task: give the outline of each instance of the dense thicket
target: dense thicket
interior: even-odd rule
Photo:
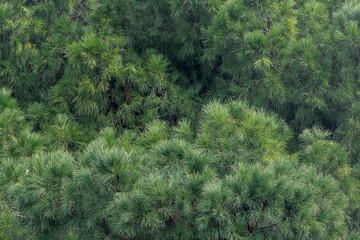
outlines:
[[[63,0],[2,0],[0,7],[0,239],[352,239],[360,239],[360,3],[355,0],[191,0]]]

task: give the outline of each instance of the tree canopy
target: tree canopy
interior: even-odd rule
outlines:
[[[357,0],[150,0],[146,1],[132,0],[2,0],[0,7],[0,239],[107,239],[332,239],[351,240],[360,239],[360,4]]]

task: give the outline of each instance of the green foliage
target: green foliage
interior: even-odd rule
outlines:
[[[5,201],[1,200],[0,203],[0,238],[6,240],[15,239],[20,237],[20,230],[19,226],[16,221],[16,216],[17,218],[16,212],[15,212],[9,208]]]
[[[204,31],[206,48],[203,59],[210,64],[213,68],[220,65],[220,71],[225,75],[229,75],[229,94],[249,98],[253,102],[259,105],[270,102],[276,106],[286,101],[285,88],[283,80],[281,78],[281,73],[288,61],[289,53],[288,48],[294,40],[298,30],[296,27],[296,19],[294,16],[294,1],[258,1],[254,2],[233,0],[226,3],[222,6],[214,17],[210,26]]]
[[[360,230],[360,78],[360,3],[354,0],[212,0],[208,1],[194,0],[65,0],[61,1],[5,0],[0,3],[0,239],[267,239],[358,239]]]
[[[253,239],[290,239],[294,238],[305,239],[309,238],[318,239],[330,238],[334,239],[339,238],[344,230],[342,219],[344,212],[333,212],[334,209],[342,209],[346,204],[346,199],[342,194],[338,194],[338,184],[328,177],[317,176],[313,169],[307,168],[298,169],[295,164],[290,161],[279,161],[274,164],[264,168],[257,164],[252,166],[240,165],[234,169],[234,173],[226,180],[225,184],[220,183],[212,183],[204,189],[204,200],[199,205],[200,216],[198,224],[201,233],[205,238],[220,239],[238,239],[242,238]],[[332,219],[332,224],[327,226],[325,222]],[[322,203],[326,199],[327,207]],[[328,192],[323,192],[325,186]]]
[[[303,162],[309,164],[313,164],[317,166],[321,172],[327,173],[332,175],[338,178],[343,178],[348,174],[349,168],[349,159],[346,150],[341,146],[335,142],[328,140],[330,133],[322,130],[318,128],[315,128],[311,130],[305,130],[300,136],[303,146],[300,157]]]
[[[136,238],[170,239],[230,239],[234,238],[257,239],[261,238],[278,239],[340,239],[348,234],[345,220],[349,198],[337,180],[331,177],[328,172],[339,178],[324,161],[317,162],[319,169],[303,165],[287,155],[286,144],[290,135],[286,124],[273,115],[248,106],[245,102],[233,101],[226,104],[212,102],[204,107],[202,120],[195,134],[185,121],[172,128],[162,121],[151,122],[139,137],[128,131],[118,136],[114,128],[106,128],[74,159],[71,154],[61,151],[34,155],[24,162],[13,160],[4,161],[0,172],[1,190],[7,197],[22,218],[16,226],[21,226],[19,233],[38,239],[69,237],[74,239],[99,238],[111,239]],[[342,154],[340,146],[327,140],[328,133],[315,129],[302,134],[302,139],[306,146],[301,156],[304,162],[309,162],[310,156],[317,154],[332,164],[337,164],[341,156],[332,157],[332,152]],[[190,143],[186,139],[189,135],[178,134],[182,128],[190,132]],[[321,148],[318,144],[328,144]]]
[[[57,144],[61,146],[66,150],[74,150],[76,149],[84,143],[84,133],[80,128],[79,124],[71,119],[65,114],[58,114],[54,119],[53,125],[49,126],[49,128],[48,132],[50,136]]]
[[[277,117],[267,114],[260,110],[251,108],[243,102],[232,101],[225,105],[218,102],[213,102],[207,105],[203,110],[204,116],[198,134],[198,144],[202,147],[212,151],[222,159],[220,170],[223,174],[229,172],[233,164],[238,161],[261,162],[265,164],[270,161],[275,160],[284,156],[287,142],[290,137],[290,132],[287,126],[281,121]]]

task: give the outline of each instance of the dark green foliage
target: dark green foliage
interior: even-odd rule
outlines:
[[[16,239],[20,237],[19,234],[19,226],[16,221],[17,216],[18,217],[17,213],[10,209],[8,205],[7,205],[5,201],[1,200],[0,203],[0,238],[5,240]]]
[[[355,0],[191,0],[45,0],[5,0],[0,3],[0,239],[268,239],[359,239],[360,217],[360,4]]]

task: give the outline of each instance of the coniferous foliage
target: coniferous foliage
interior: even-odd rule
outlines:
[[[14,160],[4,162],[1,174],[4,191],[14,207],[25,218],[19,223],[23,227],[21,233],[40,238],[61,238],[70,233],[80,239],[93,238],[109,238],[204,239],[245,238],[254,239],[268,237],[272,239],[311,238],[317,239],[336,238],[346,235],[347,227],[344,220],[349,198],[339,182],[329,174],[324,175],[318,172],[316,167],[302,165],[287,154],[286,143],[289,138],[287,125],[273,116],[249,107],[244,102],[231,102],[227,104],[213,102],[204,107],[202,121],[196,132],[195,145],[181,137],[172,136],[174,130],[162,122],[152,122],[141,135],[130,137],[128,132],[118,137],[114,129],[106,128],[85,149],[76,159],[66,152],[60,151],[36,154],[24,162]],[[237,125],[229,129],[229,123]],[[253,132],[248,129],[261,129]]]
[[[191,0],[62,0],[3,0],[0,4],[0,239],[289,239],[333,239],[354,240],[360,238],[360,74],[360,3],[355,0]]]

